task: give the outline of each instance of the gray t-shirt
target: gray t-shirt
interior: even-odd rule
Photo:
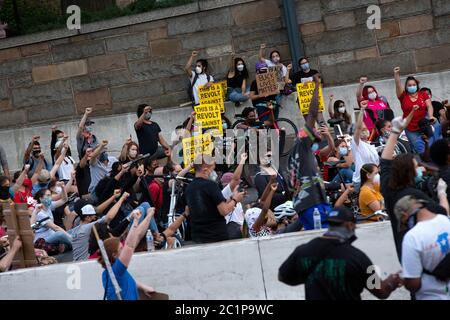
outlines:
[[[91,223],[87,224],[82,224],[72,229],[68,232],[72,237],[72,245],[73,261],[79,261],[88,260],[89,256],[89,251],[88,253],[89,245],[89,240],[92,228],[96,223],[105,222],[106,220],[106,215],[100,219]]]
[[[116,158],[112,156],[108,156],[108,165],[105,166],[104,164],[100,162],[97,157],[95,162],[90,163],[90,167],[91,181],[88,191],[92,193],[99,182],[102,179],[111,171],[113,163],[118,162],[117,158]]]
[[[50,222],[54,222],[54,218],[52,212],[56,208],[54,200],[50,207],[45,210],[43,210],[39,211],[36,215],[36,222],[40,222],[41,227],[39,229],[35,230],[35,235],[34,242],[38,239],[42,238],[47,241],[47,239],[55,233],[55,231],[49,227],[47,226]]]

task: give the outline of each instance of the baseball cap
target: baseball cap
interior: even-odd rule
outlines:
[[[95,209],[92,205],[88,204],[89,205],[86,205],[81,209],[82,215],[86,216],[89,215],[96,215],[96,213]]]
[[[83,215],[82,214],[82,208],[90,204],[87,200],[80,198],[82,199],[77,200],[74,204],[74,209],[73,209],[77,214],[79,216]]]
[[[339,206],[335,208],[328,214],[326,221],[327,222],[331,223],[340,224],[346,222],[356,222],[356,218],[351,210],[344,206]]]
[[[264,69],[268,69],[268,67],[266,63],[264,62],[257,62],[255,66],[255,68],[257,72],[262,70]]]

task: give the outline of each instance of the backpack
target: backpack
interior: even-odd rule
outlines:
[[[195,105],[195,99],[193,91],[195,83],[196,83],[199,77],[199,74],[195,73],[194,80],[193,78],[192,84],[189,78],[189,85],[187,91],[189,97],[192,103]],[[208,73],[207,76],[207,81],[210,82],[211,77]]]

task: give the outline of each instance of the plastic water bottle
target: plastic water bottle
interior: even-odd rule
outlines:
[[[154,241],[153,236],[151,230],[148,230],[146,234],[147,251],[149,252],[154,251]]]
[[[321,216],[319,211],[318,208],[315,208],[313,213],[314,229],[316,229],[317,230],[322,228],[321,221]]]

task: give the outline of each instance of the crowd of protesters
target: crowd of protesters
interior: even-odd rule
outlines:
[[[316,82],[309,110],[299,131],[285,168],[273,166],[275,154],[270,150],[258,155],[256,173],[249,182],[242,172],[249,165],[247,152],[241,153],[234,165],[215,164],[199,157],[192,163],[178,163],[175,159],[182,153],[181,140],[199,133],[194,111],[177,128],[164,128],[165,132],[175,130],[175,139],[167,142],[152,114],[152,106],[146,103],[137,106],[137,118],[134,127],[138,142],[129,137],[113,137],[125,141],[118,158],[108,152],[109,141],[95,135],[95,124],[90,118],[92,108],[87,108],[79,124],[76,138],[78,159],[72,153],[68,135],[54,126],[51,132],[51,150],[41,150],[40,136],[33,136],[24,154],[22,170],[12,173],[7,164],[5,152],[0,146],[0,160],[3,170],[0,180],[0,202],[26,204],[35,235],[34,244],[36,251],[55,256],[70,252],[74,261],[97,259],[105,267],[104,257],[100,254],[93,227],[104,242],[107,254],[119,283],[127,287],[125,298],[136,299],[138,289],[150,296],[154,289],[135,282],[127,270],[133,252],[175,247],[181,243],[201,244],[248,237],[254,238],[317,228],[317,212],[321,228],[330,228],[323,236],[297,248],[280,269],[279,280],[289,284],[306,283],[306,299],[359,299],[368,275],[360,273],[373,263],[365,254],[351,245],[355,238],[355,223],[375,223],[387,215],[391,224],[397,252],[404,271],[384,279],[380,288],[369,290],[378,297],[385,298],[399,286],[404,285],[418,299],[448,299],[448,281],[437,277],[433,272],[450,251],[449,193],[446,186],[450,183],[450,150],[448,137],[449,101],[432,101],[430,88],[420,87],[418,79],[410,75],[402,85],[398,66],[394,68],[395,89],[403,113],[395,118],[390,102],[362,77],[354,101],[345,102],[330,96],[326,118],[331,119],[328,126],[319,108],[318,88],[323,82],[319,71],[312,69],[307,56],[299,59],[300,72],[291,74],[292,65],[282,65],[280,53],[275,50],[265,57],[265,45],[261,45],[255,72],[262,73],[275,69],[284,86],[277,95],[259,95],[256,81],[250,82],[248,66],[242,58],[231,56],[230,68],[227,74],[228,98],[238,107],[250,99],[253,105],[242,110],[244,121],[237,127],[246,131],[274,128],[283,96],[292,93],[289,88],[298,83]],[[189,92],[194,106],[200,103],[198,86],[211,86],[216,80],[210,73],[207,59],[197,59],[198,52],[193,51],[184,68],[190,82]],[[18,237],[10,244],[5,236],[7,227],[4,217],[0,216],[1,257],[0,271],[9,270],[13,256],[23,244]],[[321,271],[340,260],[343,278],[337,279]],[[107,299],[116,298],[109,273],[105,271],[103,282]],[[248,201],[247,185],[255,185],[258,198]],[[356,120],[352,123],[353,108],[360,110]],[[177,201],[171,205],[172,189],[177,194]],[[228,119],[223,118],[225,130],[231,126]],[[272,110],[267,116],[257,117],[267,109]],[[145,235],[150,232],[153,245]],[[329,199],[333,191],[338,197]]]

